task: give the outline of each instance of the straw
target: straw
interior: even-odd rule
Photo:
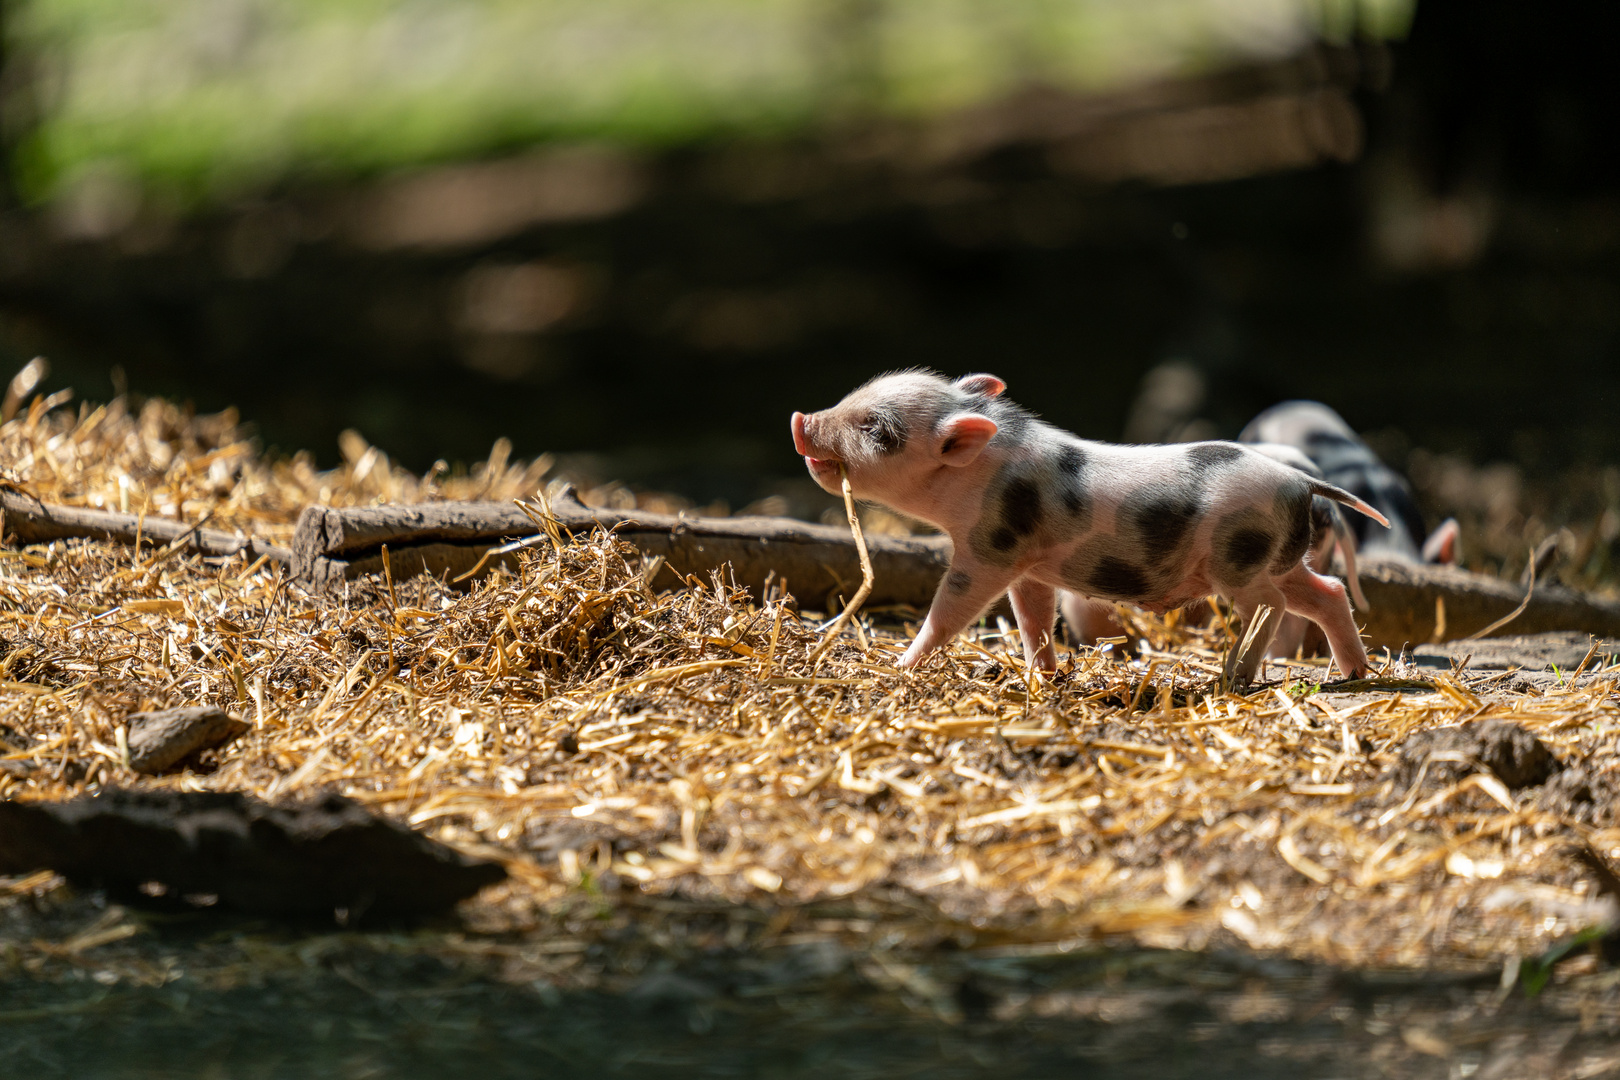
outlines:
[[[874,584],[874,573],[858,516],[854,505],[853,494],[846,468],[840,463],[841,490],[847,516],[856,545],[862,572],[862,583],[855,595],[826,632],[821,642],[809,657],[811,664],[815,665],[862,605],[870,593]]]

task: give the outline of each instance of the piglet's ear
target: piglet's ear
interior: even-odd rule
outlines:
[[[987,397],[995,397],[1002,393],[1006,387],[1004,381],[993,375],[980,373],[966,375],[957,380],[955,385],[966,392]]]
[[[1444,565],[1456,565],[1459,560],[1459,547],[1460,531],[1457,521],[1453,518],[1447,518],[1426,540],[1422,549],[1422,557],[1425,562]]]
[[[959,467],[967,466],[976,459],[990,440],[998,431],[997,425],[987,417],[973,412],[950,417],[942,427],[939,453],[942,461],[948,465]]]

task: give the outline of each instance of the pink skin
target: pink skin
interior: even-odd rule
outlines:
[[[1071,634],[1082,645],[1094,645],[1097,640],[1126,633],[1115,614],[1113,605],[1085,597],[1066,590],[1060,594],[1060,607]],[[1330,570],[1333,555],[1336,549],[1344,560],[1351,593],[1358,608],[1368,607],[1357,580],[1357,565],[1354,535],[1335,517],[1334,527],[1319,529],[1315,544],[1306,556],[1307,566],[1324,574]],[[1312,656],[1326,643],[1325,636],[1304,616],[1290,611],[1278,624],[1265,656],[1272,658],[1290,658],[1308,646]],[[1255,449],[1314,476],[1320,475],[1308,458],[1295,447],[1261,443],[1253,445]]]
[[[1335,507],[1329,527],[1319,528],[1314,546],[1306,555],[1307,565],[1325,575],[1330,572],[1334,553],[1336,549],[1344,563],[1350,594],[1356,607],[1364,609],[1369,606],[1359,584],[1355,536]],[[1319,654],[1326,635],[1311,635],[1312,623],[1302,615],[1290,611],[1281,621],[1266,653],[1268,657],[1286,659],[1301,653],[1309,640],[1312,655]],[[1320,471],[1302,451],[1291,445],[1260,442],[1251,444],[1257,450],[1320,479]]]
[[[917,636],[898,663],[908,669],[963,630],[1003,593],[1009,593],[1030,667],[1051,673],[1057,665],[1053,637],[1057,589],[1078,586],[1064,565],[1106,536],[1119,506],[1140,484],[1157,482],[1175,468],[1174,448],[1128,448],[1086,443],[1030,419],[1020,439],[991,442],[999,430],[996,421],[962,402],[988,402],[1005,388],[1001,380],[989,375],[968,376],[951,385],[933,374],[901,373],[870,382],[830,409],[813,414],[793,413],[791,425],[795,447],[820,487],[840,494],[839,465],[846,469],[854,495],[934,525],[953,540],[951,564]],[[1292,609],[1324,625],[1341,669],[1351,677],[1366,674],[1369,668],[1341,584],[1314,574],[1303,561],[1282,573],[1260,572],[1240,587],[1216,589],[1209,536],[1217,515],[1205,518],[1174,583],[1166,592],[1128,598],[1149,610],[1165,611],[1222,590],[1246,619],[1263,603],[1274,609],[1254,650],[1234,661],[1237,679],[1249,682],[1285,610]],[[1096,459],[1100,480],[1092,490],[1098,529],[1065,532],[1040,526],[998,563],[986,560],[974,547],[974,529],[986,512],[986,494],[1007,467],[1041,467],[1056,447],[1075,445]],[[1234,509],[1270,495],[1296,471],[1254,453],[1220,491],[1210,488],[1210,498]],[[882,416],[897,418],[887,436]]]
[[[1127,633],[1111,603],[1092,599],[1064,589],[1059,596],[1060,610],[1072,636],[1080,645],[1093,646],[1101,639],[1121,636]]]
[[[1325,574],[1329,571],[1334,550],[1338,549],[1345,561],[1350,590],[1358,606],[1364,609],[1368,606],[1358,584],[1354,542],[1352,537],[1339,538],[1331,532],[1318,539],[1318,543],[1306,556],[1306,565]],[[1292,609],[1280,624],[1266,654],[1269,658],[1290,659],[1302,651],[1309,640],[1312,622]],[[1318,636],[1312,644],[1312,654],[1319,651],[1322,639]]]
[[[948,418],[935,432],[911,440],[893,460],[875,456],[857,444],[854,414],[861,411],[856,393],[834,408],[810,415],[795,412],[790,420],[795,446],[818,484],[831,493],[842,493],[838,465],[845,464],[855,496],[884,505],[934,525],[954,538],[965,536],[977,517],[976,509],[990,475],[991,461],[981,453],[998,430],[993,420],[968,412]],[[943,580],[919,634],[898,663],[903,668],[913,667],[928,653],[948,642],[1012,585],[1021,574],[982,565],[958,543],[950,567],[972,574],[973,587],[962,594],[946,588]],[[1033,583],[1014,597],[1015,611],[1025,644],[1026,660],[1048,671],[1055,670],[1055,593],[1051,586]],[[1047,615],[1038,614],[1042,588],[1045,592]],[[1005,384],[991,376],[980,377],[992,381],[998,394]]]
[[[1421,554],[1424,562],[1443,565],[1456,565],[1458,561],[1460,528],[1455,518],[1448,518],[1429,535],[1422,548]]]

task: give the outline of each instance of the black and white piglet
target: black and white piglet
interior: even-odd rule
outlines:
[[[1163,446],[1122,446],[1084,441],[1047,424],[1001,396],[1006,384],[990,374],[969,375],[953,382],[933,373],[910,371],[874,378],[827,411],[792,415],[793,442],[819,485],[839,492],[839,467],[846,469],[854,495],[935,525],[951,537],[953,556],[923,626],[899,663],[909,668],[970,624],[1004,592],[1009,593],[1029,663],[1049,672],[1057,663],[1052,637],[1058,588],[1101,599],[1128,601],[1153,611],[1168,611],[1219,592],[1247,622],[1263,604],[1272,611],[1231,674],[1237,683],[1249,683],[1285,611],[1299,612],[1322,627],[1341,671],[1352,678],[1368,674],[1368,664],[1342,583],[1315,573],[1303,561],[1312,541],[1311,499],[1318,494],[1383,521],[1380,514],[1349,493],[1237,443],[1207,442]]]
[[[1451,564],[1457,562],[1458,523],[1450,518],[1425,537],[1425,523],[1408,484],[1400,474],[1386,465],[1333,409],[1316,401],[1288,401],[1268,408],[1255,417],[1239,434],[1239,442],[1289,445],[1303,452],[1318,468],[1324,481],[1347,490],[1383,512],[1389,521],[1388,529],[1373,529],[1360,517],[1349,522],[1362,555],[1406,561]]]

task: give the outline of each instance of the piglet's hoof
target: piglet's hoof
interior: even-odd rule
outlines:
[[[918,650],[914,646],[907,650],[897,662],[895,666],[903,670],[915,670],[930,653]]]

